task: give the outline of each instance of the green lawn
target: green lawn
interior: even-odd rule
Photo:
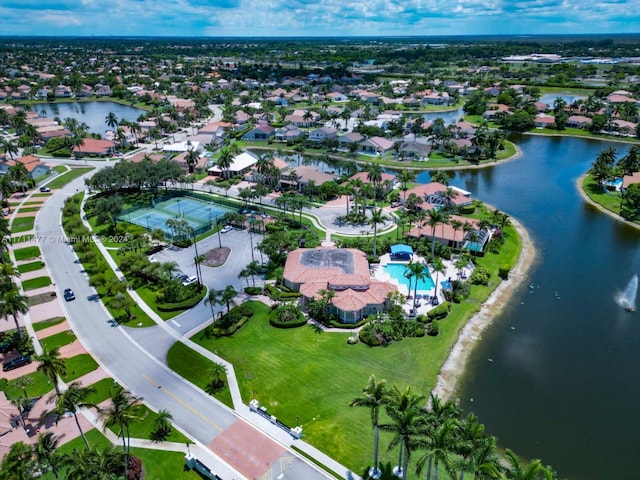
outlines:
[[[72,343],[76,340],[76,336],[72,330],[67,330],[38,340],[45,349],[50,350],[56,347],[61,347]]]
[[[34,323],[32,324],[34,331],[38,332],[39,331],[43,330],[52,326],[58,325],[66,320],[64,317],[56,317],[54,318],[48,319],[40,322]]]
[[[67,374],[62,377],[64,381],[68,383],[98,368],[97,362],[92,358],[90,354],[82,354],[66,359]]]
[[[31,230],[34,228],[35,217],[23,217],[19,218],[15,218],[11,225],[11,233],[18,233]]]
[[[55,166],[51,169],[58,173],[65,173],[69,168],[64,165],[59,165]]]
[[[18,210],[18,213],[30,213],[39,211],[41,209],[38,207],[23,207]]]
[[[16,261],[20,261],[25,260],[37,258],[41,256],[40,248],[36,246],[29,246],[31,247],[26,247],[14,250],[14,254]]]
[[[347,340],[351,333],[317,333],[313,328],[277,329],[268,324],[269,307],[251,301],[256,313],[245,327],[230,338],[207,337],[205,331],[196,334],[192,340],[219,355],[234,365],[244,403],[256,397],[270,412],[289,425],[295,425],[297,417],[304,428],[305,439],[332,457],[360,473],[369,464],[374,440],[365,433],[370,431],[369,413],[366,409],[348,408],[349,402],[361,393],[371,374],[401,389],[411,385],[411,390],[425,396],[433,388],[442,365],[458,337],[459,331],[473,314],[477,312],[490,293],[501,281],[494,273],[487,287],[472,286],[470,296],[465,302],[453,306],[451,314],[440,322],[440,335],[436,337],[407,338],[383,348],[370,348],[363,344],[348,345]],[[496,272],[500,264],[514,264],[520,252],[520,240],[512,226],[506,226],[505,242],[500,255],[488,254],[477,262]],[[386,452],[387,439],[384,435],[381,444],[382,462],[393,462],[395,454]],[[173,347],[168,358],[186,356],[182,351],[174,352]]]
[[[596,181],[594,181],[593,176],[589,174],[583,179],[582,187],[586,195],[593,201],[610,211],[620,216],[621,193],[617,191],[603,191]]]
[[[171,348],[167,354],[167,365],[178,374],[195,385],[204,390],[209,381],[209,372],[213,362],[180,342],[176,342]],[[231,408],[234,408],[231,397],[227,384],[225,387],[214,395],[219,400]]]
[[[153,423],[158,414],[149,409],[146,405],[142,405],[140,412],[141,421],[132,423],[130,427],[130,433],[132,438],[137,438],[150,439],[153,428]],[[181,443],[192,442],[190,440],[177,430],[173,429],[166,441]]]
[[[32,279],[22,281],[22,286],[25,291],[45,287],[51,285],[52,282],[50,277],[46,276],[37,277]]]
[[[87,399],[88,403],[92,403],[97,405],[109,399],[111,394],[111,391],[117,383],[111,378],[105,378],[94,383],[94,384],[89,385],[97,390],[95,393],[89,395]]]
[[[29,272],[39,270],[45,267],[45,266],[44,262],[38,260],[38,261],[28,263],[20,265],[17,268],[19,273],[23,274]]]
[[[173,480],[177,479],[186,480],[202,480],[202,477],[192,471],[184,472],[184,454],[180,452],[147,449],[131,448],[131,454],[141,458],[145,471],[145,480]],[[106,437],[98,429],[92,429],[85,433],[90,445],[102,450],[110,444]],[[74,450],[81,450],[85,448],[82,438],[78,437],[59,447],[57,452],[64,453],[70,453]],[[54,476],[49,472],[41,477],[44,480],[53,480]]]
[[[76,167],[64,173],[63,173],[53,180],[46,185],[52,189],[59,189],[63,187],[75,179],[93,170],[93,167]]]

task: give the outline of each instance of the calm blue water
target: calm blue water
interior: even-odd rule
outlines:
[[[144,110],[112,102],[67,102],[63,103],[50,103],[38,104],[34,106],[35,111],[39,112],[44,111],[47,117],[58,117],[63,121],[67,118],[73,118],[88,125],[91,133],[98,133],[103,136],[107,130],[112,129],[105,124],[105,118],[111,112],[115,113],[119,120],[136,121],[140,115],[146,113]]]
[[[440,112],[431,112],[422,114],[423,118],[427,121],[433,121],[437,118],[443,118],[445,125],[447,125],[458,122],[462,118],[463,114],[462,108],[459,109]]]
[[[529,136],[511,137],[522,148],[522,157],[487,169],[458,171],[453,176],[451,183],[470,191],[478,198],[518,219],[530,231],[537,253],[535,264],[504,310],[483,334],[482,340],[473,351],[459,394],[464,408],[477,414],[490,433],[496,435],[501,446],[511,448],[526,459],[539,458],[556,468],[561,478],[586,480],[640,478],[640,413],[640,314],[627,313],[615,303],[614,296],[640,268],[640,231],[628,227],[591,207],[582,200],[576,188],[577,179],[587,171],[598,153],[613,145],[621,156],[628,151],[628,146],[584,139]],[[428,174],[423,174],[419,180],[426,181]]]
[[[577,100],[585,99],[587,97],[583,96],[560,94],[556,94],[550,93],[552,94],[547,94],[541,95],[539,101],[548,105],[553,108],[556,98],[561,98],[569,105],[573,104]]]
[[[409,280],[404,276],[406,269],[406,264],[396,263],[390,263],[384,266],[385,271],[393,278],[408,289],[409,287]],[[419,281],[417,289],[418,291],[427,292],[434,288],[434,283],[430,276],[425,279]],[[413,292],[415,285],[413,278],[411,281],[411,291]]]

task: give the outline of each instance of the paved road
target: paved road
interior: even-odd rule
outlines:
[[[120,327],[113,327],[108,323],[110,317],[87,282],[87,278],[70,245],[66,244],[60,223],[60,211],[65,199],[84,186],[83,179],[77,179],[48,200],[38,214],[36,225],[37,238],[42,238],[40,246],[60,296],[64,288],[72,288],[76,294],[76,300],[65,304],[68,319],[87,350],[91,352],[115,379],[136,395],[141,396],[154,410],[167,409],[172,413],[174,421],[190,436],[205,446],[219,438],[226,429],[243,421],[233,412],[171,371],[153,354],[140,347],[130,334],[144,331]],[[299,479],[319,480],[329,478],[311,465],[287,452],[285,462],[282,456],[271,465],[271,470],[283,474],[277,478],[292,480]],[[224,480],[247,478],[238,471],[242,466],[234,468],[218,456],[213,467]],[[171,335],[154,327],[153,333],[164,346],[172,342]],[[269,442],[264,434],[255,430],[251,436]],[[189,251],[181,254],[189,256]],[[102,162],[99,166],[109,165]],[[161,355],[161,348],[156,353]]]

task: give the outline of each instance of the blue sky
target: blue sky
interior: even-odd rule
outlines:
[[[1,0],[0,5],[1,35],[33,35],[194,36],[361,36],[493,34],[640,33],[640,20],[638,0]]]

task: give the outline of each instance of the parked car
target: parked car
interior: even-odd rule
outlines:
[[[71,301],[76,299],[75,295],[72,289],[68,288],[66,288],[63,295],[65,300],[67,301]]]
[[[227,233],[232,230],[232,227],[230,225],[226,225],[219,231],[224,234]]]
[[[197,281],[197,277],[195,276],[189,276],[189,277],[185,279],[182,283],[183,286],[187,286],[192,284],[196,282]]]
[[[179,272],[172,278],[177,282],[182,282],[186,281],[189,277],[189,276],[180,272]]]
[[[52,190],[49,187],[43,186],[39,188],[40,192],[49,192]]]
[[[9,371],[18,368],[27,364],[31,363],[31,356],[28,355],[24,355],[5,362],[3,364],[3,371]]]

